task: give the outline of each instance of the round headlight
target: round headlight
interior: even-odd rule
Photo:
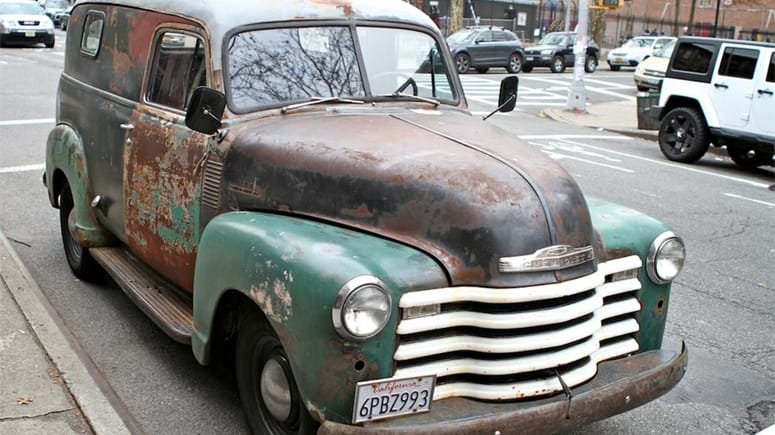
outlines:
[[[682,239],[671,232],[665,232],[655,239],[650,248],[647,260],[647,272],[650,279],[657,284],[665,284],[670,282],[679,274],[682,269],[685,258],[685,248]]]
[[[370,276],[361,276],[353,279],[343,286],[336,298],[332,312],[332,320],[335,328],[339,334],[348,339],[361,340],[372,337],[381,332],[389,320],[392,308],[390,295],[386,292],[384,284],[377,278]]]

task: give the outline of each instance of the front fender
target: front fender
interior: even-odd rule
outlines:
[[[640,327],[637,339],[640,344],[640,352],[661,349],[668,308],[671,284],[657,285],[648,278],[646,260],[652,243],[660,234],[671,230],[665,224],[651,217],[630,208],[598,199],[587,197],[593,225],[602,237],[609,259],[635,254],[641,258],[643,264],[638,275],[642,286],[638,296],[641,304],[641,309],[637,317]]]
[[[399,315],[398,302],[403,292],[447,286],[449,282],[442,268],[429,256],[415,249],[372,235],[353,231],[319,222],[281,215],[255,212],[232,212],[215,217],[205,228],[199,245],[194,284],[194,329],[192,345],[196,358],[203,364],[208,363],[214,317],[220,300],[227,291],[236,290],[250,298],[263,312],[280,339],[288,355],[299,390],[310,411],[320,420],[350,421],[355,384],[362,380],[392,377],[396,327]],[[332,309],[337,293],[348,280],[361,275],[374,275],[383,281],[392,297],[392,315],[385,329],[375,337],[362,342],[347,341],[338,334],[332,325]]]
[[[52,206],[59,208],[59,196],[66,182],[70,187],[74,202],[75,218],[75,227],[71,229],[75,240],[82,246],[87,247],[104,246],[112,244],[114,240],[113,236],[98,222],[94,211],[90,206],[91,191],[86,159],[80,138],[72,128],[65,124],[59,124],[49,133],[46,149],[46,167],[47,193]]]

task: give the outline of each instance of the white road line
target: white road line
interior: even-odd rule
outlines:
[[[680,164],[638,156],[622,152],[615,151],[608,149],[573,141],[566,137],[561,137],[555,136],[555,138],[559,139],[571,144],[613,154],[660,165],[697,173],[753,186],[768,189],[770,184],[762,183],[737,177],[720,174],[692,167],[685,164]],[[524,139],[526,136],[519,136]],[[593,135],[588,138],[594,138]]]
[[[597,166],[599,166],[619,171],[629,173],[634,173],[635,171],[628,169],[598,162],[590,160],[568,155],[554,152],[549,150],[541,150],[545,153],[551,157],[556,160],[570,159]]]
[[[585,90],[589,91],[616,97],[626,100],[630,101],[634,101],[637,99],[633,96],[619,93],[595,87],[589,86],[585,86]],[[570,86],[569,82],[559,80],[538,78],[531,79],[543,82],[552,84]]]
[[[56,118],[46,118],[44,119],[40,119],[18,120],[0,121],[0,126],[7,126],[24,125],[39,124],[54,123]]]
[[[524,140],[556,139],[599,139],[622,140],[633,140],[633,138],[625,136],[613,135],[585,135],[563,134],[553,134],[551,135],[520,135],[519,137]],[[608,151],[607,149],[604,151]]]
[[[8,167],[4,168],[0,168],[0,174],[7,173],[16,173],[33,171],[37,171],[41,170],[45,168],[45,164],[35,164],[33,165],[27,165]]]
[[[729,196],[730,197],[748,201],[760,204],[771,207],[775,207],[775,203],[772,203],[754,199],[745,197],[738,195],[730,193],[724,193],[725,196]]]

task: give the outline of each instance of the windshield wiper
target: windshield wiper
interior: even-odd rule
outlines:
[[[348,99],[338,96],[332,96],[330,97],[314,97],[309,101],[304,102],[291,105],[285,106],[281,108],[281,113],[285,114],[289,111],[308,106],[330,102],[344,103],[357,104],[362,104],[365,102],[361,100]]]
[[[396,93],[391,94],[376,95],[376,97],[389,98],[393,98],[397,99],[401,98],[410,99],[410,100],[424,102],[432,104],[435,106],[439,106],[441,103],[437,100],[431,98],[413,95],[408,94]]]

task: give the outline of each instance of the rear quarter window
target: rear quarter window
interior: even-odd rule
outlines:
[[[105,18],[104,13],[97,11],[92,11],[88,13],[84,22],[83,32],[81,40],[81,53],[90,57],[96,57],[98,54],[101,41]]]
[[[692,43],[688,42],[679,44],[675,54],[672,69],[679,71],[701,74],[706,74],[710,71],[711,61],[713,57],[714,46],[698,43]]]

